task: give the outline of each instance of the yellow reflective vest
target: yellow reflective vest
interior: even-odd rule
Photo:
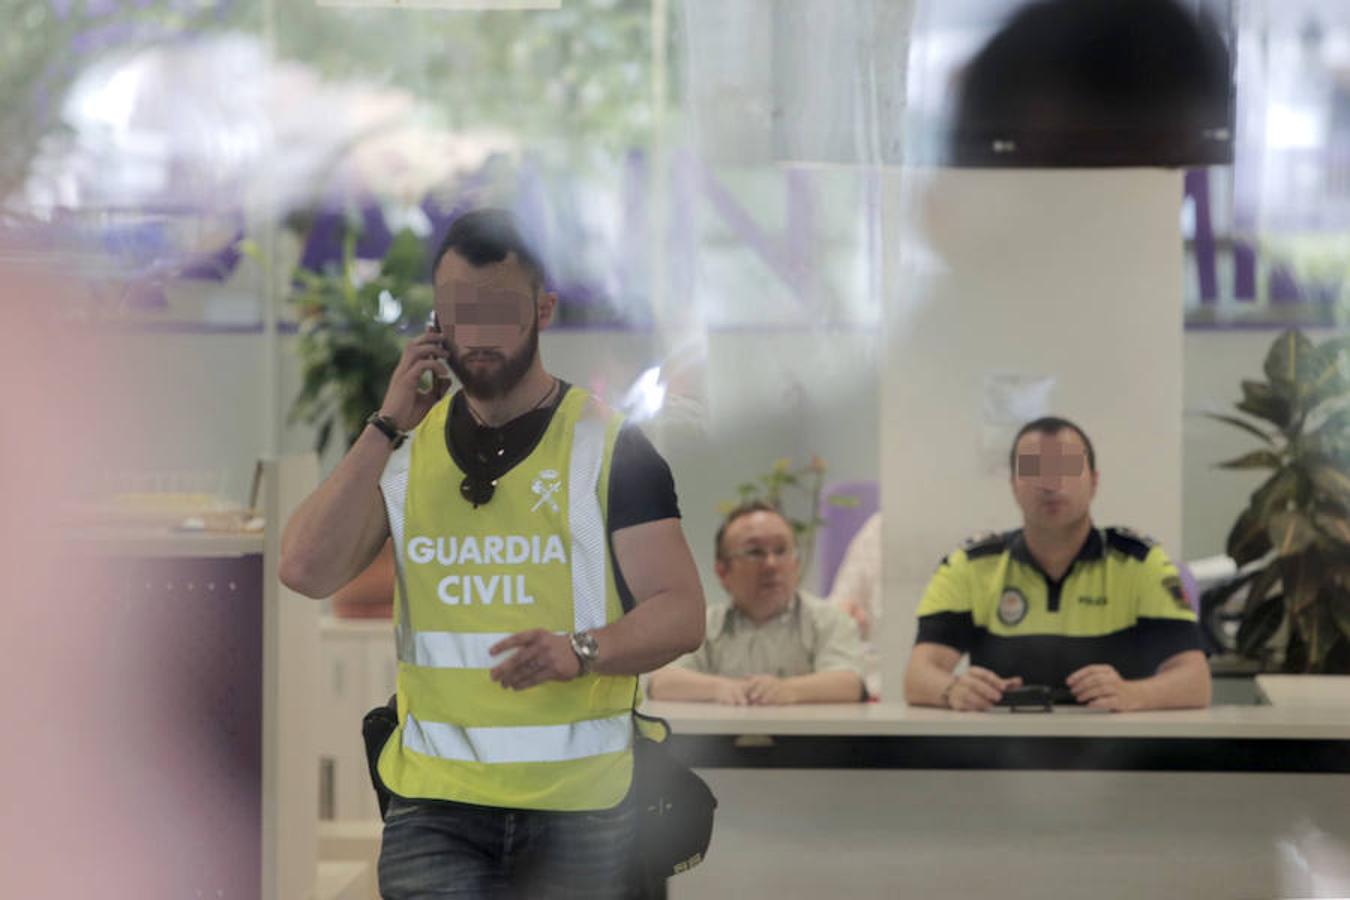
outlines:
[[[493,499],[476,509],[459,494],[464,474],[445,447],[446,422],[452,397],[443,398],[391,458],[381,479],[396,561],[395,632],[398,654],[398,726],[379,759],[379,774],[397,796],[448,800],[494,807],[548,810],[609,809],[624,798],[632,780],[631,717],[635,678],[589,674],[567,682],[550,682],[522,691],[505,690],[490,680],[489,670],[507,657],[492,657],[487,649],[511,634],[540,627],[561,634],[599,628],[622,615],[609,551],[606,521],[610,464],[621,419],[584,392],[573,387],[566,393],[542,437],[527,457],[499,479]]]

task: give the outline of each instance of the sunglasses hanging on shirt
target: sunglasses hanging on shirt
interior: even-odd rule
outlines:
[[[497,480],[484,478],[473,475],[465,475],[461,482],[459,490],[462,497],[476,508],[488,503],[494,497]]]
[[[508,468],[510,460],[506,460],[506,436],[505,429],[511,427],[511,423],[501,426],[489,425],[465,399],[464,406],[475,424],[469,442],[471,446],[460,464],[466,473],[459,487],[461,496],[476,508],[490,502],[494,495],[500,475]],[[561,383],[555,378],[551,382],[547,391],[529,410],[513,419],[513,424],[543,408],[554,395],[561,392]]]
[[[500,474],[498,467],[505,453],[504,436],[501,430],[480,423],[474,430],[473,447],[464,463],[465,475],[461,482],[459,490],[462,497],[476,508],[486,504],[493,498],[498,481],[494,474]]]

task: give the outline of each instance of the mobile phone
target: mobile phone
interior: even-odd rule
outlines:
[[[453,383],[451,378],[433,372],[431,382],[432,390],[439,396],[443,396]],[[443,334],[437,313],[433,308],[429,316],[428,327],[432,332]],[[448,355],[450,351],[448,342],[443,336],[439,343]]]
[[[1024,687],[1006,689],[997,705],[1010,707],[1017,711],[1040,710],[1049,712],[1054,705],[1077,705],[1077,701],[1072,692],[1066,686],[1054,687],[1043,685],[1025,685]]]
[[[1027,685],[1019,688],[1011,688],[1003,692],[1002,696],[997,705],[1009,707],[1014,711],[1052,711],[1052,692],[1048,686],[1040,685]]]
[[[430,314],[428,324],[429,330],[435,333],[444,334],[440,325],[438,315],[434,309]],[[448,353],[450,349],[448,341],[443,337],[440,343],[443,349]]]

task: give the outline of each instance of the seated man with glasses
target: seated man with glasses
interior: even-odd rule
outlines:
[[[716,535],[716,571],[731,603],[709,607],[705,642],[699,650],[652,674],[648,688],[653,699],[715,702],[733,705],[756,705],[859,701],[865,699],[862,677],[863,650],[856,625],[841,609],[798,589],[800,563],[792,526],[776,508],[763,502],[750,502],[730,511]]]

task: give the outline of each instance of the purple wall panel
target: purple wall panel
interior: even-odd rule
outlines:
[[[103,761],[104,806],[121,810],[116,844],[129,863],[153,862],[133,877],[143,896],[256,900],[261,888],[262,694],[262,557],[254,555],[234,558],[143,559],[123,558],[106,561],[99,580],[105,627],[94,668],[104,680],[92,688],[99,710],[108,720],[98,734],[109,736],[105,746],[87,748]]]

